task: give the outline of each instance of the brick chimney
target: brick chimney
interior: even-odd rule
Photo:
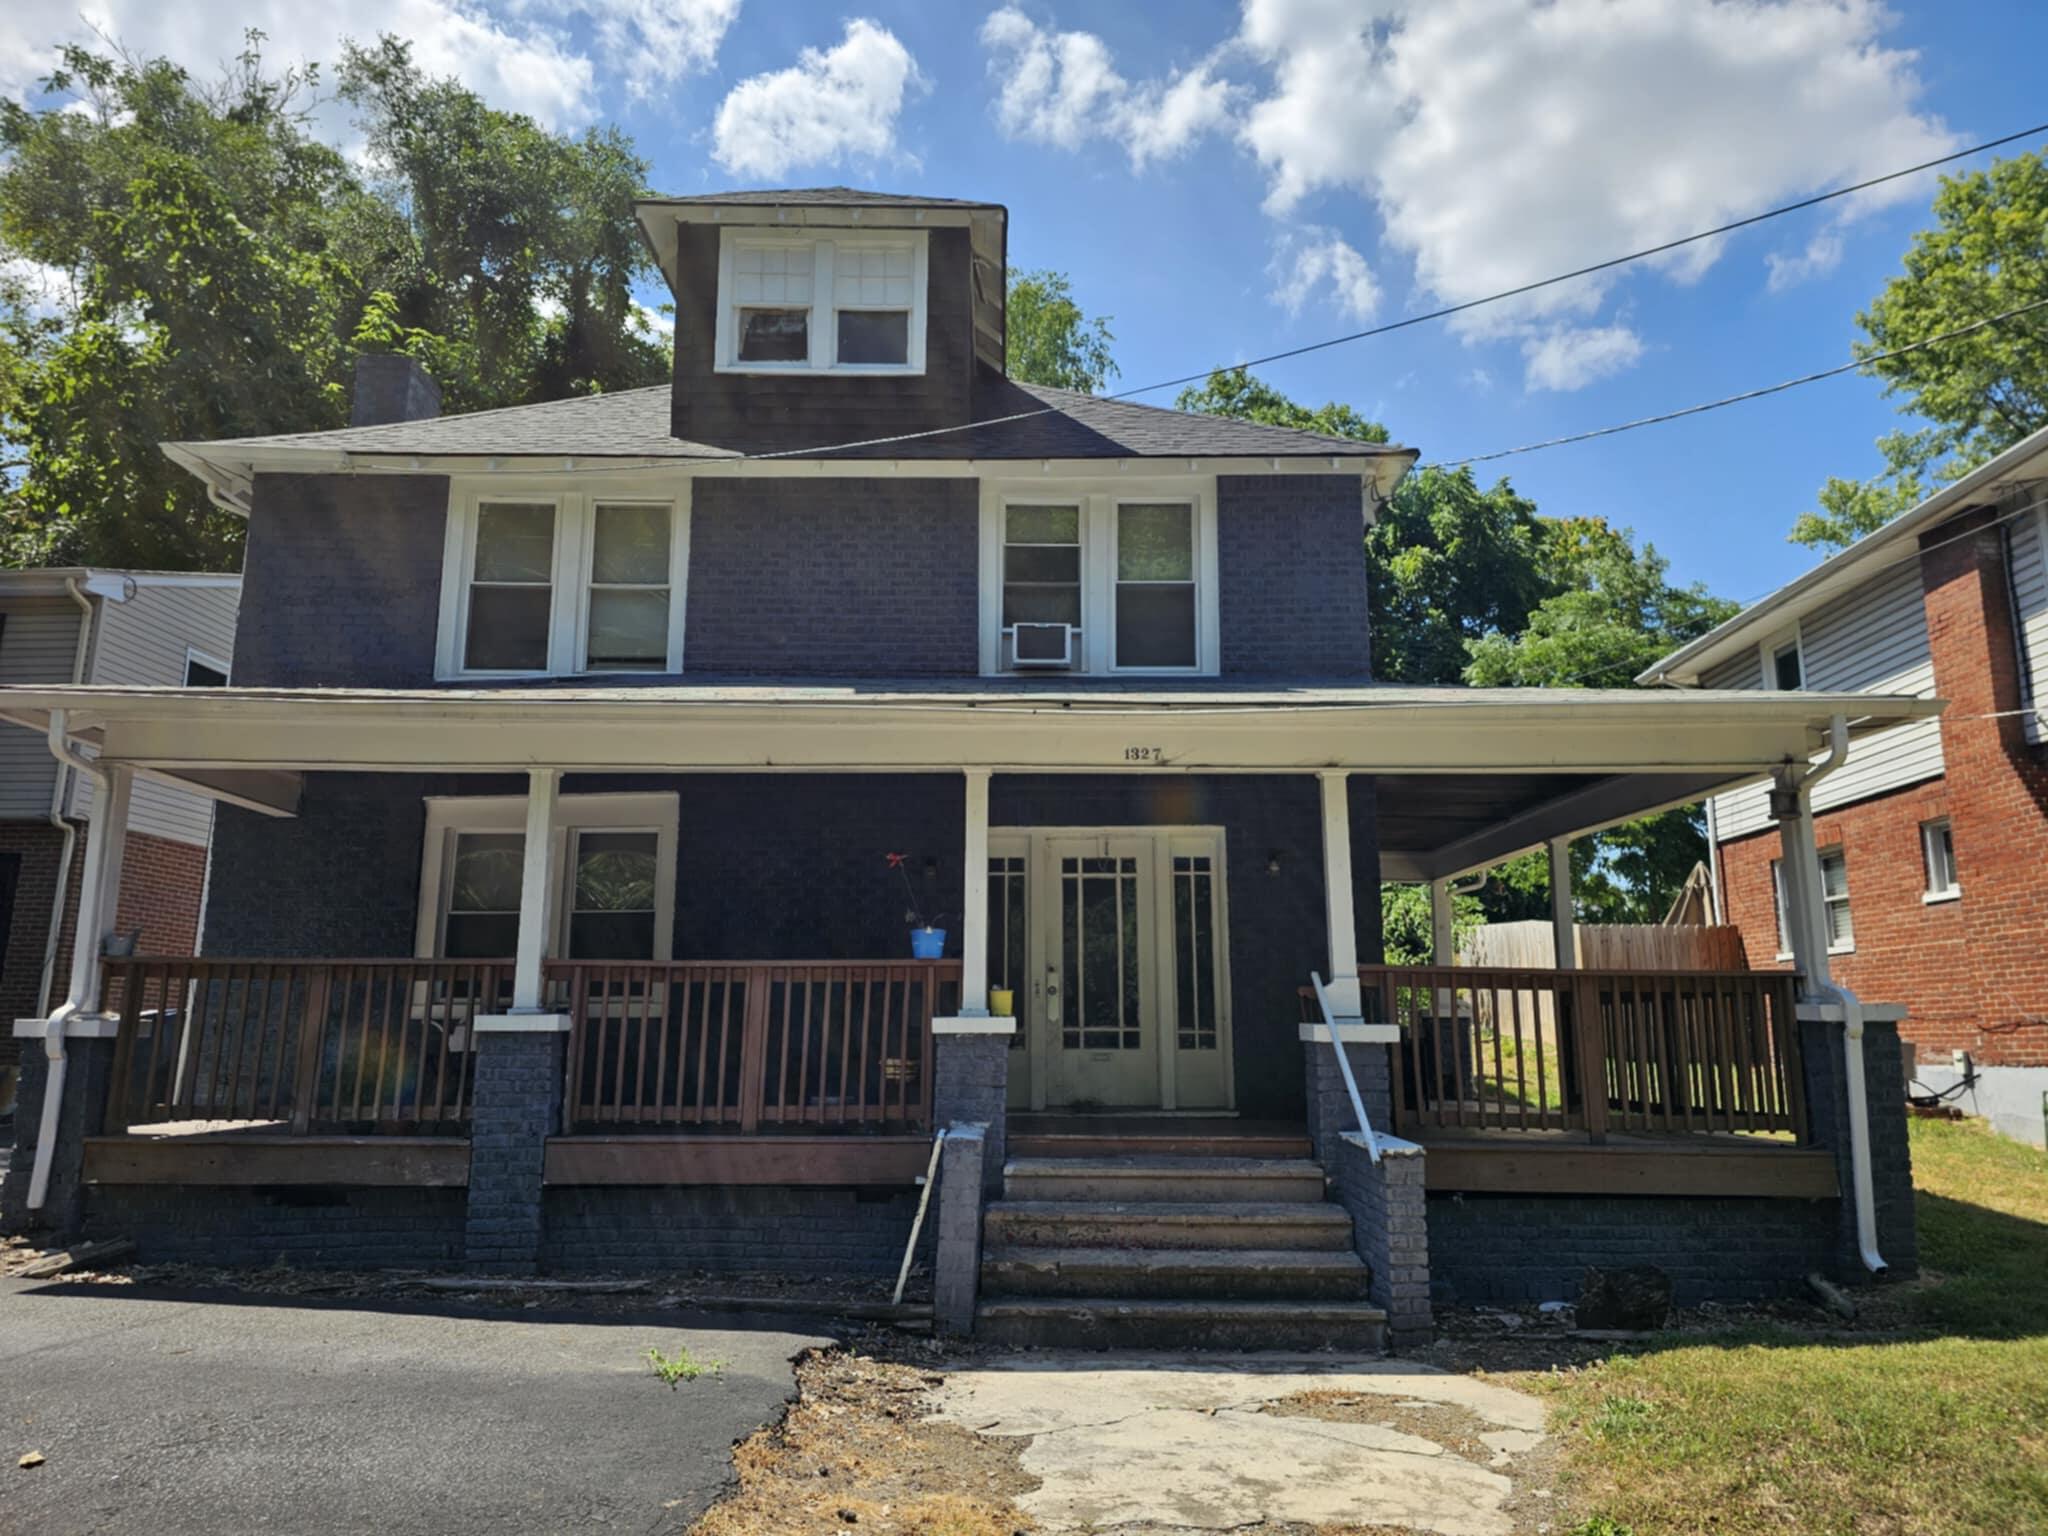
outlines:
[[[362,354],[355,362],[350,426],[356,428],[437,417],[440,410],[440,390],[422,364],[410,357],[391,354]]]

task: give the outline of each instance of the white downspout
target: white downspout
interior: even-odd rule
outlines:
[[[36,1007],[37,1016],[47,1018],[50,1011],[50,994],[77,840],[75,824],[64,815],[70,781],[65,761],[58,759],[48,822],[60,831],[62,839],[55,894],[46,936]],[[96,611],[90,598],[80,589],[77,577],[66,577],[64,588],[81,613],[70,683],[75,686],[85,683]]]
[[[45,1202],[54,1154],[68,1063],[66,1033],[69,1018],[78,1011],[83,1001],[75,984],[64,1002],[44,1020],[44,1047],[48,1063],[43,1106],[26,1206],[31,1210],[40,1210]],[[102,769],[71,746],[66,733],[67,714],[62,709],[50,711],[47,742],[62,771],[65,764],[92,779],[103,821],[108,821],[108,780]],[[83,898],[74,937],[74,979],[81,971],[76,952],[81,945],[98,945],[99,925],[97,915],[87,913]],[[87,917],[94,918],[88,932]]]
[[[1852,1197],[1855,1203],[1859,1255],[1868,1272],[1883,1275],[1889,1267],[1879,1251],[1870,1145],[1865,1052],[1865,1021],[1860,1001],[1851,990],[1834,985],[1828,973],[1825,930],[1817,922],[1817,884],[1799,921],[1810,930],[1806,993],[1809,1001],[1840,1009],[1841,1015],[1852,1169]],[[1830,723],[1830,749],[1827,757],[1793,782],[1792,790],[1809,808],[1811,787],[1843,764],[1848,754],[1847,718],[1837,714]],[[1817,879],[1818,856],[1810,835],[1803,835],[1801,857],[1810,862]],[[1808,833],[1807,817],[1802,816],[1802,833]],[[1801,879],[1802,887],[1814,881]]]

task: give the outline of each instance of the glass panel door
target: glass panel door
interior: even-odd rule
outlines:
[[[1161,1102],[1159,1074],[1160,1020],[1153,1001],[1155,912],[1152,862],[1148,839],[1126,836],[1049,839],[1046,862],[1052,878],[1050,934],[1039,1023],[1045,1032],[1048,1103],[1076,1107],[1152,1106]]]
[[[1007,1105],[1014,1109],[1028,1109],[1031,1104],[1032,1025],[1040,1011],[1033,1005],[1038,993],[1033,986],[1029,839],[1017,836],[992,835],[988,868],[988,983],[992,991],[1000,987],[1011,992],[1015,1029],[1009,1040],[1010,1051],[1007,1069]]]

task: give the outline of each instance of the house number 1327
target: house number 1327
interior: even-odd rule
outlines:
[[[1159,763],[1164,761],[1163,749],[1157,746],[1129,746],[1124,749],[1124,760],[1129,763]]]

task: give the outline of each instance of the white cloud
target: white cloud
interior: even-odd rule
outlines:
[[[1766,255],[1769,291],[1777,293],[1834,270],[1839,264],[1844,253],[1844,240],[1838,228],[1831,227],[1813,236],[1802,251],[1795,255],[1772,251]]]
[[[1883,46],[1888,17],[1876,0],[1762,0],[1710,5],[1691,0],[1437,0],[1426,6],[1319,0],[1247,0],[1240,41],[1270,74],[1270,85],[1243,119],[1239,138],[1269,172],[1268,209],[1283,214],[1317,191],[1356,191],[1377,205],[1388,244],[1412,257],[1420,285],[1439,300],[1459,302],[1699,230],[1794,196],[1940,154],[1959,142],[1936,119],[1918,112],[1914,55]],[[1617,278],[1600,275],[1460,318],[1465,334],[1524,334],[1533,319],[1594,316]],[[1721,254],[1722,242],[1702,242],[1657,264],[1675,281],[1695,280]],[[1869,193],[1848,215],[1929,190],[1917,181]],[[1558,357],[1560,342],[1541,337],[1538,354]]]
[[[1361,254],[1338,234],[1326,229],[1310,228],[1282,236],[1276,243],[1273,263],[1268,270],[1276,282],[1270,297],[1296,316],[1319,290],[1326,291],[1330,303],[1341,314],[1360,323],[1370,319],[1378,307],[1381,293],[1373,272]]]
[[[1526,385],[1533,390],[1573,391],[1631,367],[1645,351],[1641,339],[1628,326],[1618,324],[1600,327],[1557,326],[1524,341],[1522,349],[1526,367]]]
[[[367,44],[386,31],[411,42],[415,61],[430,74],[457,77],[495,106],[525,112],[552,129],[579,127],[600,114],[599,82],[623,78],[636,93],[711,63],[740,0],[571,0],[570,8],[590,17],[595,47],[586,53],[573,44],[561,24],[562,9],[527,0],[509,0],[494,9],[476,0],[350,0],[346,6],[312,4],[304,0],[187,0],[175,5],[145,0],[14,0],[0,10],[0,94],[25,100],[55,64],[60,41],[102,46],[95,29],[144,57],[168,56],[205,81],[242,48],[244,28],[261,29],[265,57],[277,65],[311,60],[332,67],[345,37]],[[345,136],[346,111],[329,110],[321,120],[336,138]]]
[[[804,48],[795,66],[750,77],[733,88],[719,108],[713,128],[713,156],[729,173],[775,179],[797,166],[828,164],[847,159],[874,161],[899,158],[895,128],[909,90],[925,88],[912,56],[894,34],[869,19],[848,20],[842,42],[829,49]]]
[[[989,74],[1001,81],[995,116],[1004,136],[1074,150],[1097,137],[1121,144],[1135,170],[1174,157],[1227,121],[1235,88],[1216,74],[1214,58],[1135,86],[1115,69],[1109,47],[1095,34],[1079,31],[1056,32],[1038,25],[1016,7],[1005,6],[987,17],[980,36],[990,55]]]

